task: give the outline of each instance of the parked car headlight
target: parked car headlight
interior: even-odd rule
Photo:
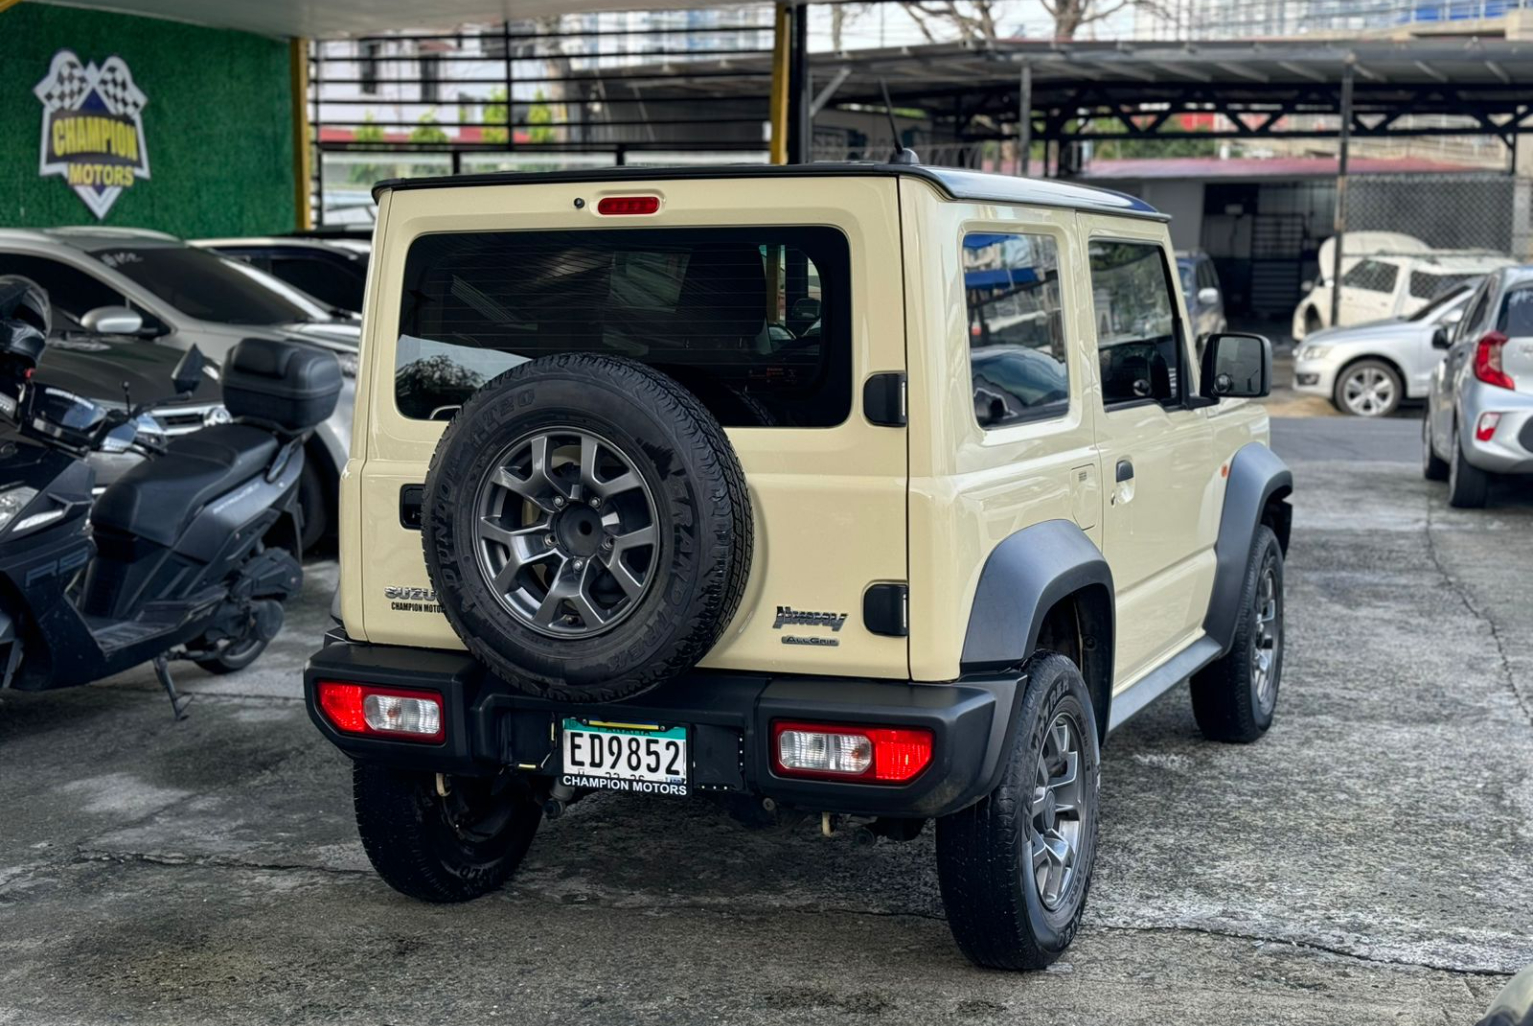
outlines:
[[[36,489],[29,487],[21,486],[9,489],[0,494],[0,531],[7,529],[11,523],[31,502],[37,495]]]
[[[1304,361],[1316,360],[1324,358],[1330,351],[1331,347],[1327,345],[1310,345],[1302,348],[1299,353],[1298,358]]]

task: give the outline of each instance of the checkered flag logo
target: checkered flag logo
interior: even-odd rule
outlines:
[[[72,50],[61,50],[54,54],[47,74],[33,89],[43,108],[39,170],[41,176],[60,176],[98,218],[104,218],[125,188],[151,176],[141,113],[149,99],[135,84],[127,63],[115,54],[100,64],[83,62]]]
[[[95,85],[98,92],[110,109],[119,114],[130,117],[136,117],[147,102],[147,97],[134,85],[130,70],[122,59],[114,55],[104,62],[97,73]],[[85,70],[88,77],[93,66]]]
[[[48,75],[35,87],[34,92],[47,111],[77,108],[91,89],[91,82],[86,69],[75,54],[69,51],[61,51],[55,55]]]

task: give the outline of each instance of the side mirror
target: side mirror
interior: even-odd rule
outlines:
[[[143,317],[137,312],[125,306],[103,306],[88,311],[79,320],[86,330],[99,333],[130,335],[139,333],[144,327]]]
[[[179,361],[173,372],[172,382],[178,396],[194,393],[202,381],[205,358],[198,347],[194,344]]]
[[[1434,329],[1431,340],[1432,349],[1446,350],[1450,348],[1452,344],[1448,326],[1439,326]]]
[[[1206,341],[1202,361],[1201,395],[1215,401],[1225,398],[1259,398],[1269,395],[1272,376],[1272,349],[1270,341],[1263,336],[1244,333],[1223,332],[1211,334]]]
[[[1206,286],[1197,291],[1196,298],[1198,305],[1203,306],[1212,306],[1220,303],[1220,293],[1217,288],[1210,286]]]
[[[1461,305],[1448,311],[1439,319],[1439,324],[1445,326],[1453,326],[1458,324],[1463,318],[1465,311],[1465,307]]]
[[[820,318],[822,309],[821,301],[810,297],[798,299],[793,305],[789,314],[791,320],[807,322],[812,322]]]
[[[1314,289],[1316,285],[1315,280],[1306,280],[1301,283],[1300,288],[1301,294],[1306,295],[1310,294]]]

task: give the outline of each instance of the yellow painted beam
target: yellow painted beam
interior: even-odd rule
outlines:
[[[313,225],[310,197],[313,165],[312,158],[313,153],[308,115],[309,69],[308,40],[297,37],[290,39],[291,118],[293,125],[293,180],[297,230],[310,230]]]
[[[792,28],[792,13],[790,3],[777,3],[774,12],[774,38],[770,101],[771,134],[770,139],[770,159],[772,164],[786,164],[788,156],[788,106],[790,35]]]

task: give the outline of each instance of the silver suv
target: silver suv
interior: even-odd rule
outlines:
[[[1450,505],[1473,509],[1485,505],[1490,480],[1499,475],[1533,474],[1533,265],[1500,269],[1488,275],[1470,299],[1467,312],[1454,329],[1438,328],[1432,345],[1448,352],[1432,376],[1423,428],[1423,474],[1429,480],[1448,481]]]

